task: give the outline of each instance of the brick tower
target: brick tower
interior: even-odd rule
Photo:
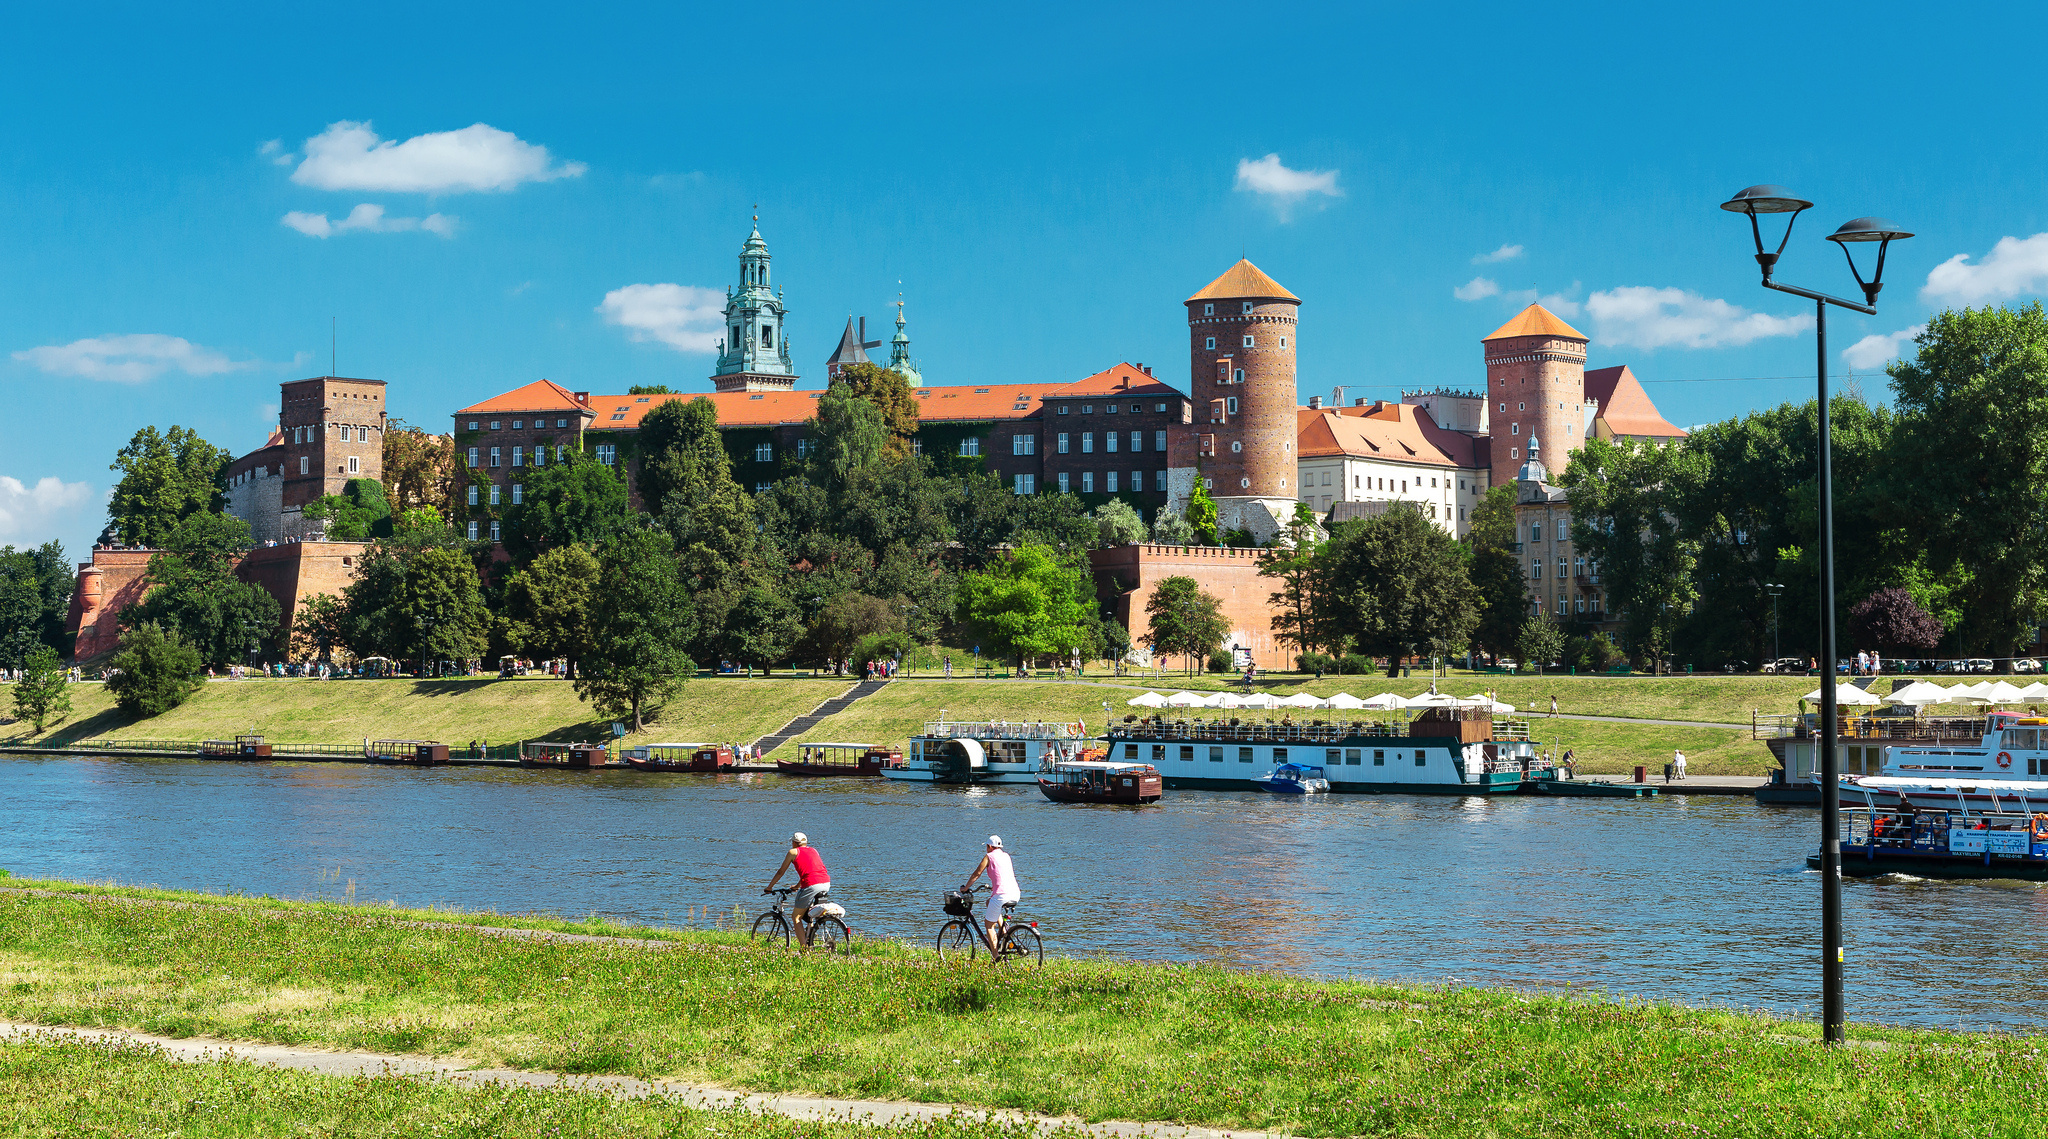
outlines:
[[[1541,438],[1550,469],[1562,472],[1571,454],[1582,445],[1586,419],[1584,371],[1588,338],[1540,305],[1533,304],[1482,341],[1486,363],[1491,441],[1491,482],[1492,486],[1512,485],[1528,453],[1530,439]]]
[[[1217,504],[1219,530],[1246,529],[1264,543],[1291,517],[1297,488],[1296,423],[1296,330],[1299,299],[1247,260],[1242,260],[1186,301],[1190,333],[1193,425],[1201,474]],[[1184,504],[1193,484],[1171,488],[1174,498]]]
[[[324,496],[341,493],[349,480],[357,478],[382,479],[381,458],[386,416],[384,381],[329,376],[282,383],[279,426],[283,437],[282,533],[291,538],[325,531],[320,524],[303,522],[302,508]]]

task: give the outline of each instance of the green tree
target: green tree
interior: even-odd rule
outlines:
[[[71,642],[64,629],[76,578],[61,544],[53,541],[32,549],[17,550],[11,546],[0,547],[0,667],[21,668],[39,647],[49,647],[62,655],[68,653]]]
[[[882,464],[891,444],[891,436],[881,408],[855,394],[847,384],[835,380],[817,402],[815,415],[804,427],[813,447],[809,466],[812,479],[836,492],[845,489]]]
[[[445,660],[461,663],[482,657],[487,648],[491,617],[483,601],[477,572],[468,558],[454,549],[436,548],[421,551],[409,559],[389,611],[405,658],[426,662]]]
[[[1525,573],[1517,553],[1516,484],[1507,484],[1490,488],[1482,501],[1471,511],[1471,525],[1466,538],[1470,553],[1468,572],[1478,595],[1478,620],[1472,632],[1473,644],[1495,658],[1515,651],[1530,609]]]
[[[394,417],[387,420],[382,438],[382,472],[391,508],[395,513],[429,506],[453,513],[455,508],[456,468],[452,436],[432,434]]]
[[[961,476],[949,507],[951,529],[957,543],[956,555],[964,568],[978,570],[1001,556],[1002,548],[1014,537],[1019,497],[995,475],[984,469]]]
[[[1186,520],[1193,532],[1194,539],[1204,545],[1217,545],[1219,540],[1217,514],[1217,508],[1207,489],[1205,480],[1201,477],[1198,469],[1186,515]]]
[[[1092,585],[1088,574],[1062,561],[1052,549],[1028,543],[979,572],[962,575],[958,590],[956,615],[989,656],[1012,657],[1020,668],[1039,656],[1070,653],[1092,645],[1091,625],[1095,609]]]
[[[322,662],[331,661],[332,648],[346,644],[346,607],[342,599],[331,594],[322,593],[307,597],[298,605],[292,630],[291,654],[299,658],[312,657]]]
[[[31,653],[14,687],[13,700],[15,716],[30,723],[35,733],[41,733],[49,723],[65,719],[71,711],[67,672],[57,652],[48,646],[40,646]]]
[[[307,505],[302,514],[309,519],[326,521],[325,535],[332,539],[350,541],[366,541],[378,535],[377,530],[389,531],[388,520],[392,512],[383,487],[377,480],[357,478],[347,481],[342,494],[324,496]]]
[[[1097,542],[1099,547],[1109,547],[1139,544],[1148,541],[1149,531],[1140,512],[1127,501],[1121,498],[1109,500],[1091,511],[1098,530]]]
[[[1169,545],[1191,545],[1195,539],[1195,532],[1184,513],[1171,512],[1166,506],[1160,506],[1156,512],[1151,534],[1152,542]]]
[[[1397,676],[1403,658],[1431,651],[1450,651],[1467,642],[1478,618],[1478,596],[1458,542],[1408,504],[1397,504],[1383,514],[1338,528],[1329,548],[1340,628],[1364,651],[1387,657],[1390,676]]]
[[[685,649],[695,634],[693,612],[686,598],[671,539],[658,529],[627,532],[605,544],[598,553],[599,575],[590,611],[591,645],[574,688],[600,715],[630,719],[636,731],[681,689],[696,667]]]
[[[727,659],[760,667],[765,673],[786,660],[805,632],[799,609],[785,596],[768,584],[752,584],[740,593],[722,626],[723,634],[720,647]]]
[[[1572,519],[1572,543],[1599,571],[1610,609],[1622,618],[1630,645],[1651,670],[1660,673],[1697,593],[1694,571],[1701,543],[1681,529],[1679,502],[1687,488],[1701,481],[1703,461],[1698,453],[1683,447],[1632,440],[1612,441],[1588,438],[1563,475]]]
[[[1017,496],[1012,516],[1014,529],[1009,541],[1012,546],[1042,545],[1067,558],[1080,558],[1101,543],[1100,529],[1096,521],[1090,518],[1077,495],[1049,493]]]
[[[850,656],[857,644],[871,637],[904,633],[907,628],[904,613],[896,602],[856,592],[845,592],[829,600],[811,624],[807,639],[809,645],[825,662],[836,670],[841,662]]]
[[[1297,504],[1294,516],[1277,541],[1262,551],[1258,564],[1259,575],[1275,579],[1279,588],[1269,596],[1275,640],[1295,647],[1297,654],[1305,655],[1330,646],[1338,635],[1330,597],[1328,574],[1329,564],[1322,556],[1325,538],[1306,504]]]
[[[517,653],[543,659],[567,660],[569,678],[576,677],[576,664],[590,647],[590,609],[600,570],[596,557],[584,546],[571,544],[552,549],[535,558],[530,566],[509,576],[505,583],[503,613],[506,643]]]
[[[173,630],[166,630],[151,622],[124,630],[118,651],[109,659],[109,675],[105,686],[122,712],[132,718],[151,718],[181,705],[205,683],[200,674],[204,666],[200,653]]]
[[[920,405],[906,377],[894,370],[871,363],[858,363],[845,367],[833,386],[844,385],[850,395],[868,402],[879,412],[887,435],[886,448],[891,457],[901,458],[910,454],[912,440],[916,434],[920,423]]]
[[[1534,618],[1525,623],[1517,642],[1521,663],[1525,666],[1533,665],[1539,674],[1556,660],[1564,648],[1565,639],[1556,622],[1546,618]]]
[[[281,634],[281,606],[266,590],[238,579],[233,572],[238,559],[251,545],[247,523],[227,515],[203,512],[185,517],[164,540],[166,549],[151,556],[144,580],[145,592],[140,602],[125,607],[119,617],[124,628],[153,623],[199,652],[203,665],[217,666],[247,661],[251,650]]]
[[[1518,488],[1513,482],[1490,487],[1480,503],[1471,509],[1467,541],[1476,548],[1490,547],[1508,549],[1517,543],[1516,507]]]
[[[1229,632],[1229,623],[1222,614],[1220,600],[1202,589],[1195,578],[1177,575],[1161,579],[1145,607],[1149,628],[1142,640],[1158,656],[1181,656],[1190,674],[1218,649]]]
[[[1898,514],[1911,520],[1936,576],[1956,564],[1968,570],[1959,583],[1961,624],[1950,631],[1964,647],[1994,658],[2011,658],[2041,620],[2048,597],[2048,499],[2038,491],[2048,480],[2048,316],[2038,300],[2017,308],[1993,307],[1939,312],[1928,321],[1913,359],[1896,361],[1888,369],[1901,422],[1890,469]]]
[[[233,458],[227,451],[209,444],[195,432],[176,426],[162,434],[153,426],[138,430],[108,469],[122,472],[109,500],[109,518],[122,544],[155,547],[166,545],[177,525],[192,515],[218,510],[224,500],[224,471]]]
[[[596,545],[636,525],[624,479],[610,467],[580,451],[567,451],[563,460],[546,466],[528,469],[519,504],[509,507],[500,537],[517,564],[528,564],[544,552],[578,544]]]
[[[701,564],[723,568],[744,565],[756,556],[761,534],[752,499],[733,478],[730,458],[717,427],[716,409],[710,400],[701,397],[687,401],[671,399],[644,417],[641,436],[645,457],[641,465],[641,496],[679,551],[700,544],[711,553]],[[690,583],[694,591],[715,590],[721,583],[715,578]]]
[[[646,385],[632,385],[629,389],[629,395],[662,395],[677,394],[666,384],[648,384]]]

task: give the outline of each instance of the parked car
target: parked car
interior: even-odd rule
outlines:
[[[2040,673],[2042,669],[2042,662],[2033,658],[2018,658],[2013,663],[2013,672],[2018,673]]]
[[[1968,671],[1968,662],[1963,660],[1943,660],[1936,663],[1935,672],[1945,674],[1960,674]]]
[[[1730,674],[1748,672],[1751,668],[1750,662],[1742,660],[1731,660],[1724,663],[1723,671]]]
[[[1764,666],[1763,671],[1767,673],[1778,674],[1787,674],[1802,673],[1806,671],[1806,662],[1803,658],[1789,657],[1782,657]]]
[[[1991,673],[1996,671],[1995,663],[1989,659],[1977,658],[1971,658],[1966,662],[1968,673]]]

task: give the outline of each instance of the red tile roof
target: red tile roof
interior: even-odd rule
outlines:
[[[1179,390],[1128,363],[1120,363],[1111,368],[1085,378],[1044,392],[1042,398],[1068,398],[1088,396],[1170,396],[1176,398],[1185,398]]]
[[[542,379],[458,411],[454,415],[566,410],[587,411],[587,407],[576,400],[574,393],[550,381]]]
[[[1611,435],[1624,437],[1683,438],[1689,433],[1664,420],[1645,390],[1626,365],[1586,371],[1584,375],[1586,398],[1597,401],[1596,423],[1605,422]]]
[[[1370,406],[1320,409],[1297,408],[1298,452],[1302,458],[1354,456],[1443,467],[1476,468],[1486,466],[1486,456],[1473,437],[1436,425],[1425,409],[1412,405],[1380,401]]]
[[[1188,299],[1189,302],[1222,299],[1278,299],[1299,301],[1297,297],[1260,270],[1247,259],[1242,260]]]

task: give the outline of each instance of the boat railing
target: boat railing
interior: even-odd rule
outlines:
[[[1353,737],[1408,737],[1417,733],[1413,725],[1361,720],[1299,723],[1258,721],[1246,721],[1234,724],[1227,721],[1150,719],[1139,722],[1113,724],[1107,734],[1117,740],[1179,742],[1259,742],[1278,743],[1301,742],[1334,742]],[[1529,741],[1531,737],[1527,720],[1494,720],[1492,729],[1493,739],[1508,742]]]
[[[1877,739],[1900,741],[1959,741],[1980,742],[1988,730],[1986,717],[1933,717],[1917,719],[1842,716],[1838,717],[1837,737],[1842,740]],[[1752,711],[1752,738],[1760,740],[1784,738],[1808,738],[1820,729],[1816,714],[1768,714]]]
[[[1066,740],[1083,738],[1082,726],[1075,723],[1053,723],[1041,721],[1019,722],[990,721],[978,722],[937,721],[925,723],[922,735],[928,738],[940,738]]]
[[[1971,810],[1965,804],[1955,808],[1915,808],[1841,807],[1839,815],[1840,841],[1850,845],[1953,851],[1949,838],[1950,831],[2005,836],[1972,845],[1971,849],[1997,854],[2031,854],[2037,833],[2033,815],[2025,811],[1993,810],[1989,811]]]

